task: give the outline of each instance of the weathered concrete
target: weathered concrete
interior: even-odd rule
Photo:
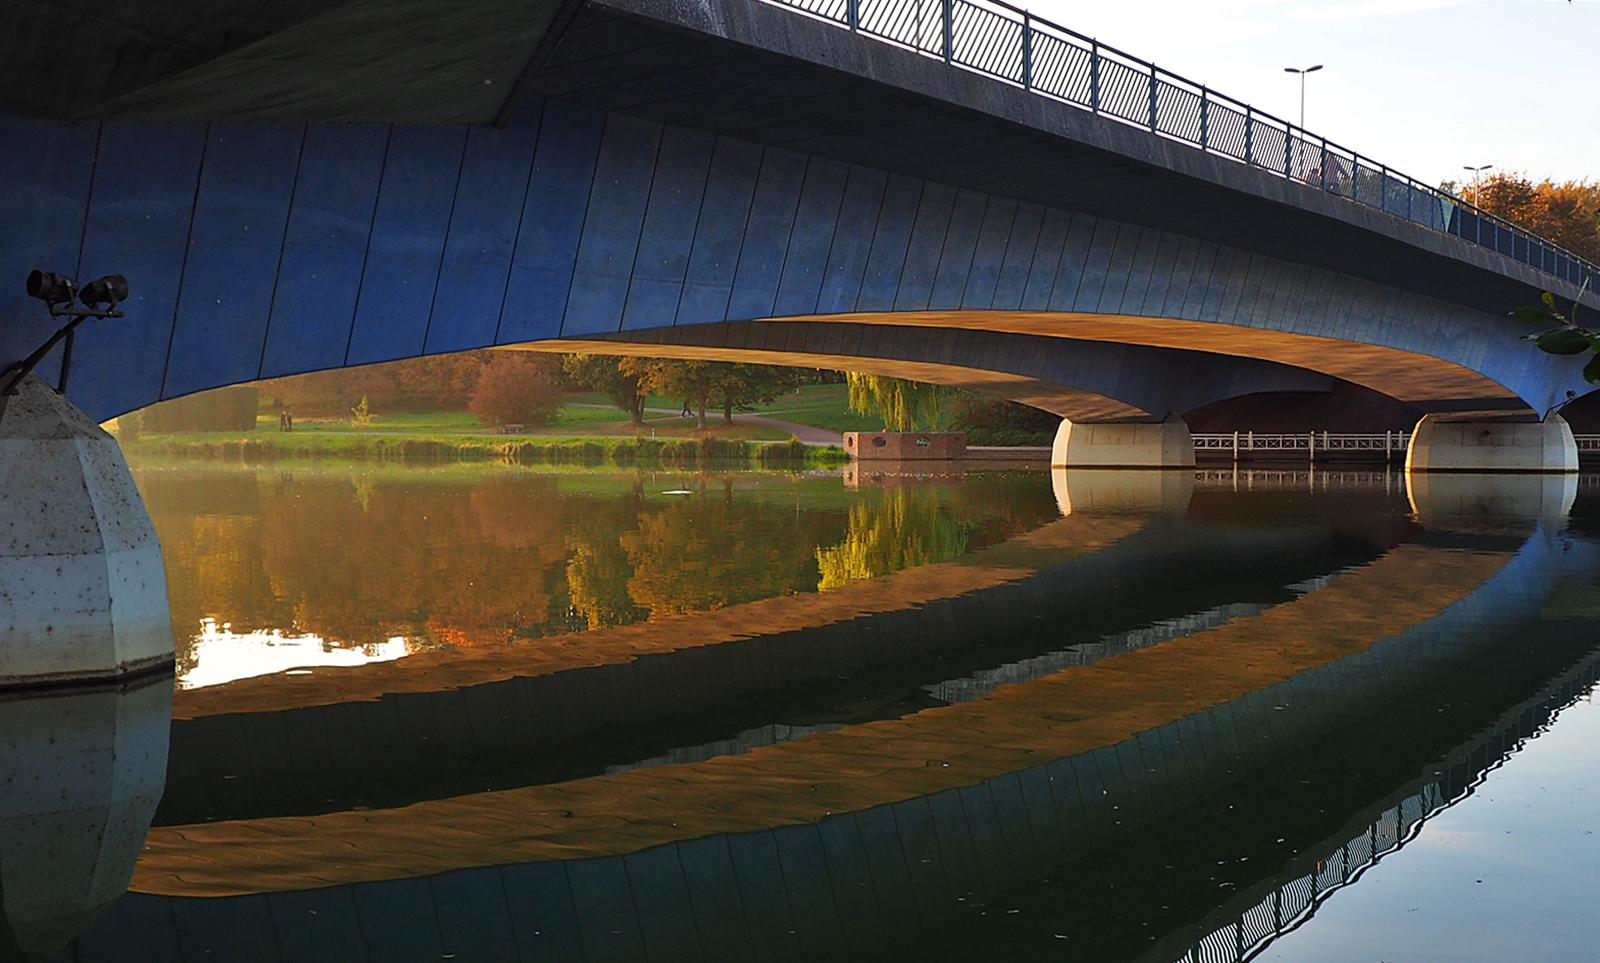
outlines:
[[[1540,423],[1496,422],[1444,422],[1431,415],[1425,416],[1415,427],[1407,453],[1406,466],[1408,472],[1479,472],[1576,473],[1579,469],[1577,448],[1571,429],[1560,415],[1552,414]]]
[[[72,937],[125,891],[164,788],[173,690],[171,675],[159,675],[127,688],[54,691],[0,701],[0,950],[20,953],[7,959],[44,960],[65,948]]]
[[[171,664],[174,652],[160,545],[116,441],[39,378],[29,374],[15,396],[0,396],[0,488],[7,511],[0,513],[0,686],[106,679]]]
[[[1194,443],[1186,423],[1179,416],[1171,415],[1162,423],[1076,423],[1068,419],[1060,424],[1052,451],[1051,468],[1153,468],[1170,469],[1193,468],[1195,464]]]

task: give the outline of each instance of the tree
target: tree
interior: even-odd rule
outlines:
[[[653,358],[622,358],[618,367],[625,373],[638,378],[642,389],[664,395],[674,399],[685,399],[686,404],[696,405],[698,412],[698,429],[707,429],[706,414],[707,404],[714,390],[716,373],[712,362],[700,360],[688,360]]]
[[[796,386],[800,375],[793,369],[764,364],[712,363],[712,395],[722,406],[724,424],[733,425],[733,412],[750,410],[757,404],[769,403]]]
[[[1600,329],[1578,324],[1577,318],[1578,301],[1574,301],[1569,313],[1563,314],[1558,309],[1553,295],[1549,291],[1542,294],[1544,308],[1522,308],[1511,312],[1512,316],[1525,323],[1546,327],[1544,331],[1523,336],[1522,340],[1529,341],[1545,352],[1557,355],[1577,355],[1592,351],[1596,352],[1583,369],[1584,379],[1590,383],[1600,382]],[[1579,299],[1590,287],[1590,280],[1586,279],[1579,295]]]
[[[847,376],[849,409],[858,413],[869,414],[875,411],[882,414],[887,429],[895,431],[916,431],[919,425],[926,425],[930,431],[938,425],[942,401],[950,391],[942,386],[890,377],[849,372]]]
[[[1522,175],[1502,173],[1467,185],[1463,191],[1463,198],[1494,215],[1551,241],[1592,262],[1600,262],[1600,184],[1585,180],[1556,183],[1548,179],[1535,183]]]
[[[552,363],[544,357],[534,357],[525,352],[501,352],[482,369],[468,407],[485,425],[526,424],[547,424],[553,419],[561,404],[561,395],[554,383]]]
[[[574,354],[563,356],[562,363],[563,372],[571,383],[603,393],[618,407],[628,412],[633,425],[642,427],[645,401],[645,392],[639,375],[622,370],[622,358],[614,356]]]

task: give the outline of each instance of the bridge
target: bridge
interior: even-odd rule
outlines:
[[[1577,456],[1554,407],[1587,390],[1578,362],[1515,345],[1519,327],[1503,315],[1548,291],[1572,299],[1593,265],[1325,138],[1000,3],[945,0],[470,1],[421,0],[404,14],[370,4],[280,5],[223,23],[202,4],[130,5],[120,18],[57,24],[42,2],[27,6],[4,92],[0,276],[19,280],[31,269],[129,276],[127,319],[101,322],[78,339],[66,393],[97,421],[163,399],[240,381],[488,346],[783,360],[918,377],[1022,400],[1064,416],[1058,463],[1108,464],[1104,447],[1137,464],[1191,464],[1182,412],[1219,399],[1266,391],[1325,391],[1342,378],[1416,405],[1432,416],[1410,447],[1413,468],[1574,470]],[[0,364],[25,356],[54,328],[10,281],[1,297]],[[1172,423],[1132,456],[1111,429],[1071,435],[1072,422]]]

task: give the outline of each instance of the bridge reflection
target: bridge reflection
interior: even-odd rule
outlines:
[[[1314,909],[1316,895],[1354,878],[1368,837],[1376,854],[1502,759],[1546,710],[1595,677],[1593,627],[1570,616],[1589,610],[1600,550],[1563,527],[1566,493],[1404,493],[1216,490],[1215,482],[1122,495],[1060,478],[1066,518],[964,558],[848,585],[830,609],[800,595],[581,636],[598,654],[581,666],[535,652],[452,667],[443,655],[178,693],[167,791],[129,893],[75,941],[75,960],[191,957],[243,946],[268,958],[839,959],[912,951],[929,958],[1060,954],[1174,960],[1229,939],[1246,951]],[[744,637],[718,636],[744,619]],[[1279,913],[1263,931],[1262,905]]]

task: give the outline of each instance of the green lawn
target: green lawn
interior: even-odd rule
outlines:
[[[801,386],[798,392],[786,394],[770,404],[757,406],[756,413],[838,432],[855,431],[875,431],[884,427],[882,417],[876,414],[864,415],[849,411],[847,401],[847,386],[843,384]]]

